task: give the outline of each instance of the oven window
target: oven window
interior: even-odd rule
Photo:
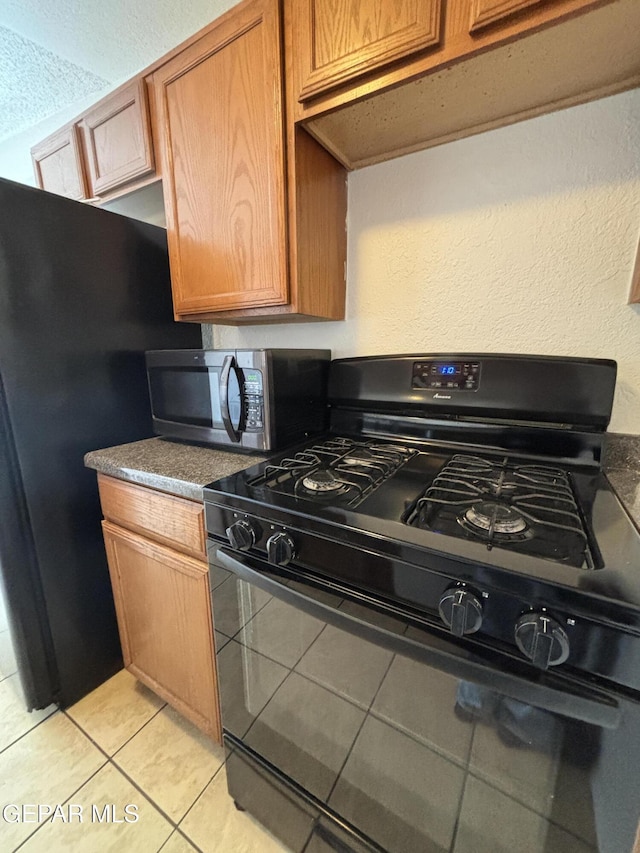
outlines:
[[[546,853],[629,852],[639,815],[636,774],[640,753],[640,719],[637,710],[625,715],[621,730],[608,730],[529,705],[384,648],[315,617],[230,574],[213,591],[223,728],[365,835],[391,853],[414,851],[450,851],[454,853]],[[304,593],[362,621],[371,621],[396,634],[419,640],[419,630],[327,592],[306,588]]]
[[[153,368],[149,370],[149,378],[153,413],[156,418],[177,423],[182,423],[218,429],[223,429],[220,404],[219,383],[220,370],[216,368],[196,367],[189,367],[179,368]]]

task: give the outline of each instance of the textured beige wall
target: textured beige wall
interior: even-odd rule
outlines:
[[[341,323],[239,328],[215,327],[213,341],[217,347],[314,346],[331,347],[335,357],[400,352],[514,352],[615,358],[620,366],[611,430],[640,434],[640,306],[626,305],[640,230],[640,89],[371,167],[349,175],[348,319]]]

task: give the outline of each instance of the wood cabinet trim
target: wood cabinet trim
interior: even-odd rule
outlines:
[[[147,175],[154,170],[154,159],[146,84],[143,78],[139,77],[104,98],[94,107],[84,114],[79,124],[83,132],[89,181],[93,197],[102,196],[136,179]],[[133,109],[141,146],[135,158],[117,169],[104,173],[100,164],[95,136],[96,130],[110,120],[123,113],[127,109]]]
[[[98,485],[103,514],[107,520],[145,536],[196,558],[206,559],[206,533],[204,527],[204,509],[202,503],[160,492],[153,489],[98,473]]]
[[[635,304],[640,303],[640,243],[639,243],[635,262],[629,299],[629,304]]]
[[[102,525],[125,666],[133,674],[219,743],[221,743],[221,721],[219,704],[213,623],[210,602],[210,584],[207,564],[146,539],[138,534],[103,520]],[[122,567],[118,545],[131,549],[158,566],[159,573],[164,568],[195,582],[197,599],[189,600],[189,608],[185,609],[186,601],[167,601],[168,624],[178,632],[178,637],[183,643],[184,660],[174,668],[154,673],[147,671],[139,661],[145,657],[145,642],[149,641],[145,635],[136,638],[135,631],[139,628],[137,615],[142,607],[142,623],[147,616],[147,602],[133,601],[125,595],[123,585],[134,570],[131,566]],[[195,621],[205,625],[205,632],[197,633],[197,660],[190,653],[195,645],[187,636]],[[171,684],[186,682],[190,697],[177,692]],[[155,661],[155,665],[161,669],[165,662]],[[176,605],[179,609],[175,614],[171,611]]]
[[[314,34],[318,23],[317,0],[307,0],[297,11],[294,27],[298,26],[301,41],[306,45],[305,54],[309,58],[297,97],[299,101],[304,102],[320,94],[338,87],[360,76],[382,68],[392,63],[403,59],[418,51],[422,52],[439,45],[441,29],[441,0],[421,0],[417,8],[418,15],[413,25],[408,25],[385,37],[383,47],[380,39],[366,46],[354,49],[335,60],[323,65],[318,65]]]

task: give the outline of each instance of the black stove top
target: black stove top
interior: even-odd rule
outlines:
[[[488,550],[499,548],[578,568],[595,569],[603,565],[585,516],[590,513],[593,496],[593,471],[577,472],[532,459],[517,459],[501,454],[454,453],[443,448],[427,449],[391,441],[332,436],[270,461],[246,482],[248,493],[256,499],[293,507],[310,515],[317,514],[320,507],[348,508],[357,514],[409,525],[414,528],[478,543]],[[579,483],[582,494],[582,508],[575,490]]]
[[[610,676],[613,666],[603,649],[616,647],[616,680],[640,686],[635,663],[640,664],[640,651],[624,654],[616,631],[640,639],[640,535],[617,499],[598,463],[616,374],[610,363],[519,357],[473,357],[478,367],[474,388],[459,387],[454,405],[445,404],[446,416],[432,417],[430,399],[440,409],[442,393],[430,391],[429,384],[439,369],[453,371],[470,359],[407,356],[346,361],[333,375],[332,432],[205,488],[207,529],[212,539],[255,558],[294,569],[407,609],[441,627],[443,623],[441,604],[453,592],[485,602],[481,629],[470,641],[495,643],[500,648],[514,648],[513,628],[525,613],[535,612],[567,634],[572,650],[567,666]],[[570,393],[551,385],[560,374]],[[588,395],[598,379],[601,385],[595,400]],[[527,415],[526,423],[506,417]]]

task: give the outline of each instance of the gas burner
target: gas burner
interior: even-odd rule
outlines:
[[[354,440],[341,437],[334,437],[312,444],[290,456],[284,456],[278,461],[267,463],[262,474],[252,479],[250,486],[300,498],[308,499],[328,505],[356,506],[404,465],[417,451],[406,446]]]
[[[317,470],[303,478],[301,483],[304,488],[312,492],[323,493],[340,491],[345,486],[344,482],[337,478],[331,471],[322,468]]]
[[[517,536],[527,529],[527,524],[524,518],[513,508],[505,504],[492,501],[485,501],[471,505],[457,521],[468,529],[472,528],[472,532],[480,531],[489,535],[498,534],[504,536]]]
[[[401,519],[406,523],[423,529],[455,536],[463,535],[484,542],[488,549],[499,547],[546,558],[578,567],[594,569],[596,565],[573,491],[568,471],[542,464],[519,464],[507,456],[483,457],[455,454],[439,471],[419,498],[406,509]]]

